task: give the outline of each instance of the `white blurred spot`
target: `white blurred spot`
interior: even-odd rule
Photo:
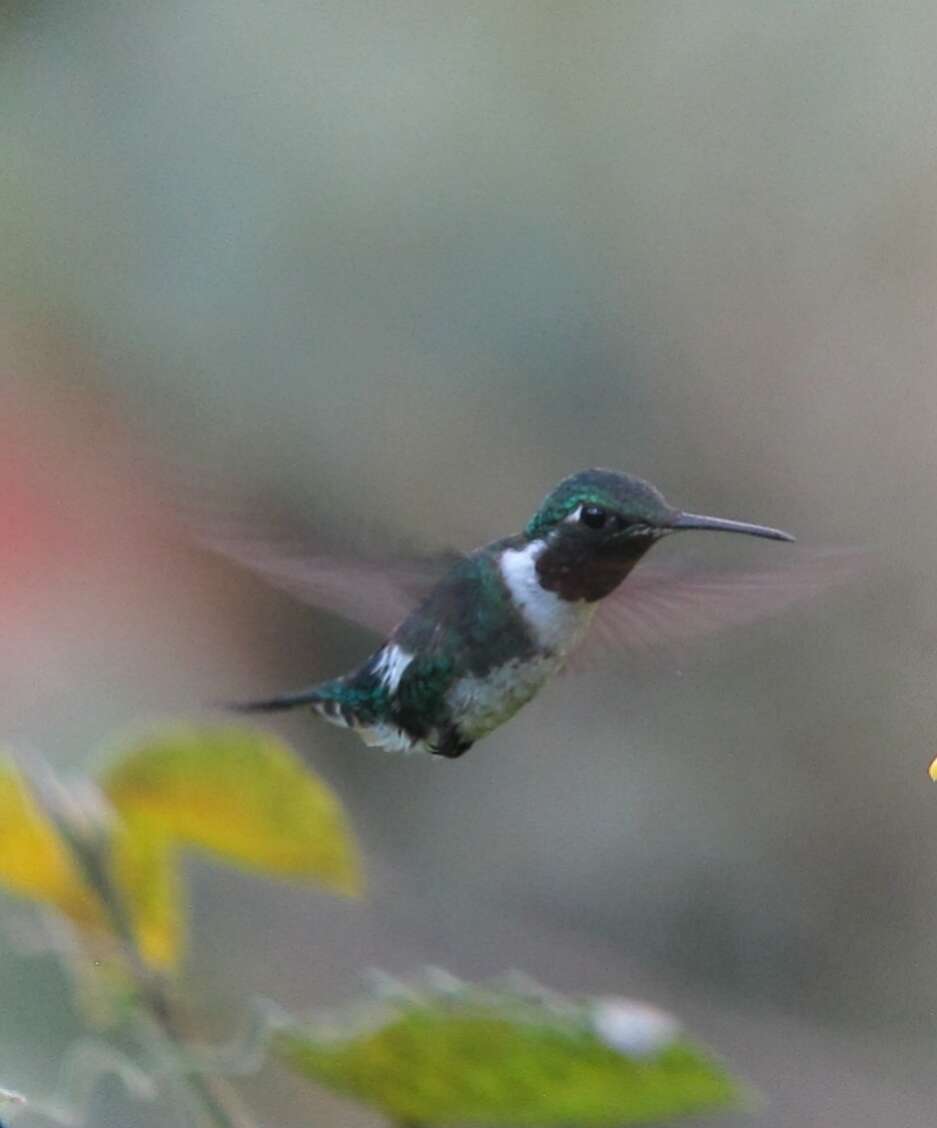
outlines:
[[[681,1029],[680,1023],[671,1015],[648,1004],[623,998],[610,997],[596,1000],[593,1005],[591,1019],[596,1035],[611,1048],[632,1057],[644,1057],[653,1055],[663,1050],[675,1040]]]

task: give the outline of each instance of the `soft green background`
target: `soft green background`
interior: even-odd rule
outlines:
[[[682,1015],[769,1098],[764,1110],[715,1125],[931,1128],[937,1039],[937,794],[925,774],[935,750],[937,399],[937,16],[931,3],[445,3],[33,1],[0,5],[0,466],[6,480],[25,475],[45,517],[28,570],[0,543],[0,733],[76,767],[111,733],[137,719],[197,712],[205,701],[297,684],[365,655],[370,639],[281,599],[211,561],[166,545],[151,485],[157,472],[230,493],[248,488],[346,548],[381,540],[464,547],[519,527],[556,477],[593,462],[644,473],[687,507],[792,528],[807,543],[875,545],[884,561],[868,587],[652,666],[563,681],[458,764],[383,757],[299,716],[282,725],[345,799],[368,856],[370,899],[355,906],[193,863],[192,993],[207,1033],[225,1034],[245,993],[262,992],[297,1007],[340,1001],[368,963],[403,972],[429,960],[470,978],[518,965],[558,988],[647,996]],[[27,961],[11,938],[0,940],[0,1084],[45,1089],[74,1027],[61,1013],[61,985],[48,958]],[[312,1098],[300,1083],[273,1069],[247,1087],[261,1118],[281,1126],[374,1124],[369,1114]],[[164,1123],[107,1087],[94,1106],[98,1128]],[[659,549],[751,563],[778,546],[703,542]]]

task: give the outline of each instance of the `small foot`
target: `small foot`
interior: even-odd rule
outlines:
[[[441,734],[438,743],[430,748],[431,754],[447,758],[454,759],[460,757],[471,748],[473,742],[463,738],[454,730],[450,730]]]

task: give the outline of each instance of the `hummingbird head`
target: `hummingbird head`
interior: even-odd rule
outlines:
[[[795,540],[790,534],[768,527],[689,513],[671,506],[654,486],[638,477],[603,469],[590,469],[568,476],[550,492],[523,532],[528,542],[542,543],[536,566],[541,585],[568,599],[596,600],[611,593],[646,552],[661,538],[679,530],[702,529],[738,533],[786,541]]]

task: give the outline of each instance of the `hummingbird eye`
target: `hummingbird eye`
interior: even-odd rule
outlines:
[[[579,516],[580,523],[586,525],[588,528],[597,530],[605,528],[608,522],[609,514],[605,509],[598,506],[591,505],[582,507]]]

